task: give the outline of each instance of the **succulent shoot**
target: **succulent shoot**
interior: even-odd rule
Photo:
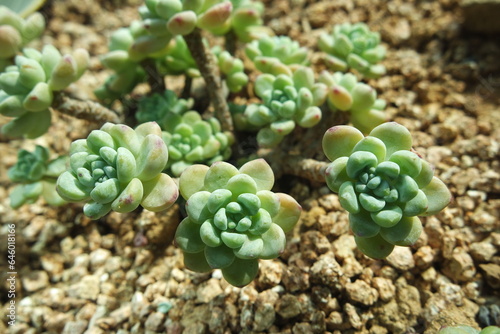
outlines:
[[[307,128],[316,125],[321,119],[322,114],[319,106],[325,101],[327,88],[323,83],[314,83],[314,73],[310,68],[302,67],[294,72],[292,76],[282,74],[275,76],[268,74],[263,74],[258,77],[255,83],[255,89],[256,95],[262,99],[263,105],[254,104],[247,107],[244,114],[245,120],[249,125],[260,129],[257,135],[257,140],[260,146],[265,147],[273,147],[280,143],[286,135],[292,132],[296,125]]]
[[[11,137],[25,136],[29,138],[35,138],[45,133],[52,122],[49,108],[53,101],[53,92],[62,90],[81,77],[88,65],[89,59],[88,52],[82,49],[75,50],[72,55],[61,55],[57,49],[51,45],[46,45],[42,52],[27,48],[23,50],[23,55],[15,56],[15,65],[8,66],[0,76],[0,115],[16,118],[2,127],[2,132]]]
[[[294,69],[302,65],[308,65],[308,49],[299,45],[299,43],[286,36],[264,36],[259,39],[247,44],[245,50],[246,55],[252,60],[256,68],[262,72],[274,75],[285,74],[291,76]]]
[[[346,23],[334,26],[331,34],[322,33],[318,41],[318,45],[321,50],[327,54],[325,61],[326,65],[333,71],[346,71],[349,67],[354,69],[367,78],[377,78],[386,73],[385,67],[377,63],[384,59],[386,51],[384,46],[380,45],[381,40],[379,32],[372,32],[365,23],[360,22],[354,24]]]
[[[139,123],[144,123],[152,121],[156,122],[163,128],[168,114],[172,113],[181,115],[192,108],[194,101],[192,98],[188,99],[179,99],[174,91],[166,90],[161,94],[156,93],[150,96],[145,97],[140,100],[138,104],[138,109],[135,115],[136,118]]]
[[[387,121],[387,117],[383,110],[386,105],[385,101],[377,98],[376,90],[364,83],[358,82],[355,76],[351,73],[347,73],[337,72],[333,74],[327,71],[323,71],[317,80],[328,87],[327,104],[332,111],[348,111],[350,114],[350,119],[354,127],[364,133],[368,133],[375,127]]]
[[[233,31],[240,41],[247,43],[264,36],[268,36],[273,34],[272,31],[268,27],[264,27],[262,17],[264,10],[264,6],[261,2],[250,0],[231,0],[233,6],[233,10],[230,19],[230,24]]]
[[[97,219],[105,215],[112,210],[123,213],[132,211],[140,205],[150,211],[158,212],[169,208],[176,200],[178,196],[178,189],[171,177],[163,173],[168,160],[168,150],[161,137],[161,129],[155,122],[140,124],[135,130],[125,125],[118,125],[107,123],[99,130],[92,131],[87,138],[74,141],[70,148],[70,169],[59,176],[57,183],[57,190],[61,197],[70,202],[85,201],[84,214],[92,219]]]
[[[16,209],[26,203],[34,203],[41,195],[49,205],[57,206],[66,203],[56,192],[56,178],[66,170],[66,157],[59,157],[49,161],[49,150],[42,146],[37,145],[33,153],[23,149],[19,151],[17,163],[9,169],[7,175],[14,182],[19,184],[13,190],[10,195],[10,204],[12,208]]]
[[[101,100],[109,102],[119,98],[124,95],[130,93],[136,85],[145,79],[146,75],[139,63],[140,57],[132,58],[130,51],[135,39],[131,28],[120,28],[111,35],[109,45],[109,52],[100,58],[103,65],[115,72],[109,77],[103,85],[94,91],[95,95]],[[144,53],[145,58],[148,53]]]
[[[274,175],[269,165],[262,158],[246,163],[239,169],[225,162],[216,162],[210,167],[203,165],[194,165],[186,169],[180,177],[179,184],[181,195],[187,200],[186,205],[187,217],[180,223],[175,236],[176,242],[183,252],[185,266],[193,271],[204,272],[219,268],[227,281],[234,286],[244,286],[251,282],[258,273],[258,259],[274,259],[283,252],[286,242],[285,233],[293,229],[301,214],[301,206],[287,194],[271,192],[274,182]]]
[[[42,14],[38,13],[33,13],[24,19],[16,13],[4,6],[0,6],[0,71],[3,71],[5,67],[11,64],[10,60],[19,53],[23,46],[41,35],[45,28],[45,20]]]
[[[197,27],[217,34],[226,32],[230,28],[229,19],[233,8],[232,1],[212,0],[198,0],[194,1],[178,0],[147,0],[144,6],[140,7],[139,12],[143,20],[142,25],[151,35],[160,37],[165,36],[186,35],[190,33]]]
[[[165,118],[162,127],[165,131],[162,132],[162,137],[167,145],[169,153],[169,160],[166,167],[171,170],[173,175],[178,176],[188,167],[196,163],[202,163],[210,165],[214,162],[228,159],[231,154],[231,146],[234,141],[232,133],[228,132],[222,132],[219,121],[215,118],[211,118],[207,120],[203,120],[198,112],[194,111],[188,111],[182,115],[171,113]]]
[[[323,149],[325,154],[332,162],[326,170],[325,175],[328,187],[334,192],[338,193],[340,203],[349,213],[350,226],[355,236],[355,241],[362,252],[371,258],[384,258],[392,252],[394,245],[403,246],[410,246],[416,242],[422,232],[422,224],[418,216],[426,216],[436,214],[449,204],[451,195],[445,184],[433,175],[433,170],[429,163],[422,159],[412,151],[412,139],[409,131],[403,126],[393,121],[376,126],[365,138],[359,130],[349,126],[334,126],[325,133],[323,140]]]
[[[183,37],[177,35],[176,38],[172,39],[167,48],[166,55],[158,63],[161,69],[168,74],[173,74],[177,75],[182,74],[192,78],[200,77],[201,75],[196,63],[191,54]],[[248,77],[244,72],[244,66],[241,60],[233,56],[228,52],[222,50],[219,46],[215,46],[210,50],[214,55],[221,74],[223,75],[226,85],[231,92],[239,92],[248,82]]]

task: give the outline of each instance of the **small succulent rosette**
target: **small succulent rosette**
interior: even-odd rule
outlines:
[[[181,115],[191,109],[194,103],[193,98],[185,99],[179,99],[174,91],[170,90],[165,90],[162,94],[156,93],[150,96],[147,96],[141,99],[138,104],[138,109],[135,115],[136,118],[139,123],[144,123],[154,121],[158,123],[162,127],[165,117],[170,113]]]
[[[171,113],[167,114],[162,123],[162,137],[168,148],[169,154],[169,159],[166,168],[171,171],[174,176],[179,176],[188,167],[196,163],[204,163],[209,165],[214,162],[224,160],[229,158],[231,154],[231,146],[235,140],[231,132],[221,131],[220,122],[215,118],[211,118],[207,120],[203,120],[198,112],[194,111],[188,111],[182,115]]]
[[[379,32],[372,32],[365,23],[360,22],[354,24],[346,23],[334,26],[331,34],[323,33],[318,40],[318,48],[327,54],[325,60],[326,65],[333,71],[345,71],[351,67],[367,78],[377,78],[386,73],[385,67],[378,63],[385,58],[386,50],[384,46],[380,45],[381,40]]]
[[[186,169],[180,177],[179,184],[181,194],[187,201],[186,206],[187,216],[180,224],[176,232],[175,239],[183,254],[186,267],[196,272],[206,272],[219,267],[226,281],[235,286],[244,286],[251,282],[258,274],[258,259],[274,259],[283,252],[286,242],[285,233],[293,229],[301,214],[301,207],[291,196],[281,193],[273,193],[274,175],[269,165],[262,158],[246,163],[239,169],[225,162],[216,162],[210,167],[203,165],[194,165]]]
[[[10,194],[10,204],[12,208],[16,209],[27,203],[34,203],[41,195],[49,205],[58,206],[67,203],[56,193],[56,178],[66,170],[66,157],[59,157],[49,161],[49,150],[42,146],[37,145],[33,153],[23,149],[18,152],[18,160],[16,164],[8,170],[7,175],[14,182],[18,184]]]
[[[0,114],[16,118],[2,127],[2,132],[8,136],[13,137],[24,136],[28,138],[35,138],[45,133],[51,124],[51,114],[49,108],[52,104],[54,92],[62,90],[80,78],[87,68],[89,60],[88,52],[82,49],[77,49],[70,55],[61,55],[57,49],[51,45],[46,45],[41,52],[34,49],[25,48],[22,55],[15,56],[15,65],[8,66],[0,76]]]
[[[24,19],[16,13],[4,6],[0,6],[0,71],[3,71],[5,67],[11,64],[10,60],[15,57],[22,48],[22,47],[42,34],[45,28],[45,20],[42,14],[38,13],[33,13]]]
[[[319,106],[325,101],[327,90],[326,86],[321,83],[315,83],[313,71],[309,68],[301,67],[294,72],[292,76],[282,74],[275,76],[268,74],[263,74],[258,77],[255,83],[255,89],[256,95],[262,99],[263,104],[253,104],[248,106],[245,111],[244,116],[245,121],[249,124],[248,128],[253,127],[260,129],[257,135],[257,140],[260,146],[265,147],[273,147],[279,144],[285,136],[293,131],[296,125],[307,128],[315,125],[321,120],[322,114]]]
[[[252,42],[246,45],[245,50],[246,55],[251,59],[257,69],[262,72],[274,75],[285,74],[291,76],[294,69],[300,66],[304,66],[308,65],[308,49],[305,47],[301,47],[298,42],[293,40],[287,36],[264,36],[259,39]]]
[[[326,170],[325,175],[328,187],[339,195],[340,205],[349,212],[350,226],[355,236],[355,241],[362,252],[371,258],[384,258],[390,254],[395,246],[410,246],[416,242],[422,232],[422,224],[418,216],[426,216],[436,214],[449,204],[451,195],[445,184],[433,175],[433,170],[429,163],[422,159],[412,151],[412,139],[408,129],[397,123],[391,122],[376,126],[366,138],[359,130],[349,126],[334,126],[325,133],[323,140],[323,149],[325,154],[332,162]]]
[[[153,36],[159,37],[164,36],[186,35],[190,33],[197,27],[214,33],[224,33],[230,29],[230,24],[229,20],[233,7],[232,1],[212,0],[146,0],[144,6],[139,8],[139,12],[143,20],[142,23],[144,28]]]
[[[225,83],[230,92],[235,93],[241,91],[244,86],[246,86],[249,80],[248,76],[244,73],[244,65],[242,60],[232,56],[228,51],[224,51],[219,47],[215,47],[211,49],[216,58],[219,69],[223,77]]]
[[[148,122],[138,126],[135,130],[125,125],[107,123],[99,130],[92,131],[87,138],[74,141],[70,148],[70,168],[57,179],[57,190],[61,197],[70,202],[86,202],[83,213],[91,219],[97,219],[105,215],[111,210],[124,213],[133,211],[140,205],[146,209],[155,212],[163,211],[171,206],[176,200],[178,196],[178,190],[177,186],[171,177],[163,173],[168,160],[168,150],[161,137],[161,129],[155,122]]]
[[[375,127],[387,121],[387,117],[383,110],[386,106],[386,102],[381,99],[377,99],[377,93],[372,87],[364,83],[358,82],[357,78],[351,73],[345,73],[339,72],[331,73],[327,71],[322,71],[318,79],[318,81],[324,84],[328,87],[327,104],[332,111],[348,111],[350,114],[350,118],[352,125],[364,133],[368,133]]]

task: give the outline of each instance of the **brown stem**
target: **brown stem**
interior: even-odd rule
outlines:
[[[164,77],[159,74],[155,63],[154,59],[150,58],[146,58],[140,63],[147,75],[147,80],[150,87],[152,93],[162,93],[166,90],[166,86],[165,82]]]
[[[263,156],[270,164],[275,173],[277,178],[283,174],[288,175],[292,175],[304,178],[314,182],[318,182],[325,183],[325,172],[329,164],[328,162],[316,161],[318,160],[304,158],[298,155],[291,155],[286,152],[278,150],[274,150]]]
[[[190,76],[186,75],[185,76],[185,80],[183,89],[181,93],[181,98],[186,99],[188,99],[191,95],[192,83],[192,79]]]
[[[52,104],[52,108],[62,113],[81,119],[103,124],[109,122],[117,124],[122,122],[122,116],[96,102],[88,100],[84,101],[69,97],[61,93],[54,95],[54,100]]]
[[[188,47],[204,79],[209,96],[217,118],[220,122],[223,130],[228,131],[233,131],[233,124],[226,99],[223,92],[221,79],[217,72],[214,58],[212,54],[205,46],[203,42],[200,30],[197,27],[194,31],[184,37]]]

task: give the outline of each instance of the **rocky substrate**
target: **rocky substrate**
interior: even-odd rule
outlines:
[[[335,23],[364,21],[380,32],[389,50],[385,62],[389,74],[370,83],[388,103],[388,116],[411,129],[416,150],[436,167],[436,173],[450,188],[455,200],[438,216],[423,218],[424,232],[416,245],[410,248],[399,247],[385,260],[370,260],[356,249],[346,214],[326,185],[284,175],[276,184],[298,200],[305,209],[300,222],[290,235],[286,251],[279,259],[261,262],[260,273],[255,281],[241,289],[227,285],[218,269],[208,274],[196,274],[184,268],[181,251],[171,243],[172,231],[181,218],[177,205],[164,214],[142,212],[110,215],[99,221],[89,221],[81,212],[81,205],[73,204],[58,209],[50,208],[41,201],[14,211],[9,206],[8,194],[12,186],[5,171],[15,163],[19,148],[31,149],[38,143],[48,146],[55,152],[64,153],[72,140],[83,137],[97,126],[62,115],[57,116],[49,134],[35,141],[0,142],[0,215],[1,279],[6,282],[6,252],[7,224],[16,223],[16,321],[16,327],[7,327],[7,283],[0,288],[0,333],[64,333],[68,334],[129,333],[373,333],[436,333],[442,325],[466,324],[477,328],[500,323],[500,62],[500,47],[494,38],[465,32],[461,28],[462,13],[457,0],[426,1],[378,0],[334,1],[276,0],[265,2],[267,7],[266,22],[279,34],[288,34],[313,50],[313,65],[318,71],[323,68],[320,54],[315,47],[315,37]],[[92,97],[92,90],[107,78],[96,56],[106,52],[106,35],[134,19],[136,2],[130,1],[119,6],[119,1],[84,2],[69,0],[55,2],[45,10],[50,14],[49,32],[40,43],[53,43],[60,48],[85,47],[92,53],[91,70],[69,91],[82,98]],[[320,160],[326,160],[318,148],[320,130],[314,128],[288,141],[293,149]],[[300,142],[302,138],[314,138],[314,144]],[[324,123],[322,131],[333,124]]]

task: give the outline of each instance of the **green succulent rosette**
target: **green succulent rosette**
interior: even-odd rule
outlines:
[[[179,186],[181,194],[187,201],[186,206],[187,216],[180,224],[176,232],[175,239],[177,244],[183,252],[185,267],[198,272],[205,272],[218,268],[229,283],[235,286],[244,286],[251,282],[258,274],[258,259],[274,259],[283,252],[286,242],[285,233],[293,229],[300,216],[301,206],[287,194],[271,192],[274,182],[274,175],[269,165],[262,158],[246,163],[239,169],[225,162],[216,162],[210,167],[203,165],[194,165],[186,169],[180,177]]]
[[[291,76],[294,69],[300,66],[306,66],[309,64],[308,57],[308,48],[299,46],[299,43],[286,36],[264,36],[246,45],[245,50],[246,55],[251,59],[257,69],[264,73],[275,75],[285,74]]]
[[[144,123],[152,121],[157,122],[161,127],[166,122],[165,118],[168,114],[173,113],[179,115],[181,115],[191,109],[194,103],[193,98],[185,99],[179,99],[173,90],[165,90],[162,94],[156,93],[150,96],[145,97],[140,100],[138,104],[138,109],[135,115],[136,118],[139,123]]]
[[[381,40],[379,32],[372,32],[365,23],[360,22],[354,24],[346,23],[334,26],[331,34],[323,33],[318,40],[318,46],[323,52],[327,53],[325,60],[326,65],[333,71],[345,71],[351,67],[367,78],[377,78],[386,73],[385,67],[377,63],[385,58],[386,50],[384,46],[380,45]]]
[[[387,103],[381,99],[377,99],[377,95],[376,90],[364,83],[358,82],[355,76],[351,73],[345,73],[339,72],[331,73],[323,70],[318,79],[318,81],[324,84],[328,87],[327,104],[332,111],[348,111],[350,114],[350,118],[352,125],[364,133],[368,133],[375,127],[387,121],[387,117],[383,110]]]
[[[350,226],[355,236],[355,241],[362,252],[371,258],[384,258],[390,254],[395,246],[410,246],[416,242],[422,232],[422,224],[418,216],[426,216],[436,214],[449,204],[451,195],[445,184],[433,175],[433,170],[429,163],[422,159],[412,151],[412,139],[408,130],[398,123],[390,122],[375,127],[366,138],[358,129],[348,126],[334,126],[327,131],[323,138],[323,149],[326,156],[332,162],[326,170],[325,176],[328,187],[334,192],[338,193],[340,203],[349,213]]]
[[[171,206],[176,200],[178,196],[178,189],[172,178],[166,174],[162,173],[168,161],[168,150],[161,137],[161,130],[157,123],[149,122],[138,126],[135,130],[125,125],[107,123],[99,130],[95,130],[90,133],[87,139],[76,140],[71,144],[69,170],[60,175],[57,181],[57,190],[60,196],[70,202],[86,202],[83,213],[91,219],[97,219],[105,215],[111,210],[123,213],[133,211],[140,205],[146,209],[155,212],[163,211]]]
[[[4,70],[6,66],[11,65],[11,61],[20,51],[24,46],[42,34],[45,28],[45,20],[42,14],[38,13],[33,13],[24,19],[16,13],[4,6],[0,6],[0,71]]]
[[[244,113],[244,121],[240,119],[238,122],[247,122],[249,127],[259,128],[257,136],[257,140],[260,146],[265,147],[273,147],[279,144],[287,134],[293,131],[296,125],[307,128],[315,125],[321,120],[322,114],[319,106],[325,101],[327,89],[325,85],[321,83],[315,83],[313,71],[309,68],[301,67],[294,72],[292,76],[282,74],[275,76],[268,74],[263,74],[258,77],[255,83],[255,94],[262,99],[263,104],[253,104],[248,106]]]
[[[16,209],[27,203],[34,203],[41,195],[49,205],[58,206],[66,203],[58,194],[55,189],[56,187],[56,178],[66,170],[66,157],[61,157],[51,160],[49,158],[49,150],[42,146],[37,145],[34,151],[30,152],[23,149],[19,151],[17,163],[7,171],[7,175],[13,182],[18,183],[10,194],[10,204],[12,208]]]
[[[87,68],[89,60],[88,52],[82,49],[77,49],[70,55],[61,55],[57,49],[51,45],[46,45],[41,52],[34,49],[25,48],[22,55],[15,56],[15,65],[8,66],[0,76],[0,114],[14,119],[2,127],[2,132],[10,137],[19,137],[36,138],[45,133],[51,124],[51,114],[49,108],[52,104],[54,92],[60,91],[79,79]]]
[[[221,131],[220,122],[215,118],[211,118],[207,120],[203,120],[198,112],[194,111],[189,111],[181,115],[169,112],[161,124],[163,130],[162,137],[168,148],[169,154],[169,159],[166,168],[170,170],[174,176],[179,176],[188,167],[196,163],[203,163],[209,165],[214,162],[228,159],[231,154],[231,146],[234,142],[234,138],[231,132]]]

